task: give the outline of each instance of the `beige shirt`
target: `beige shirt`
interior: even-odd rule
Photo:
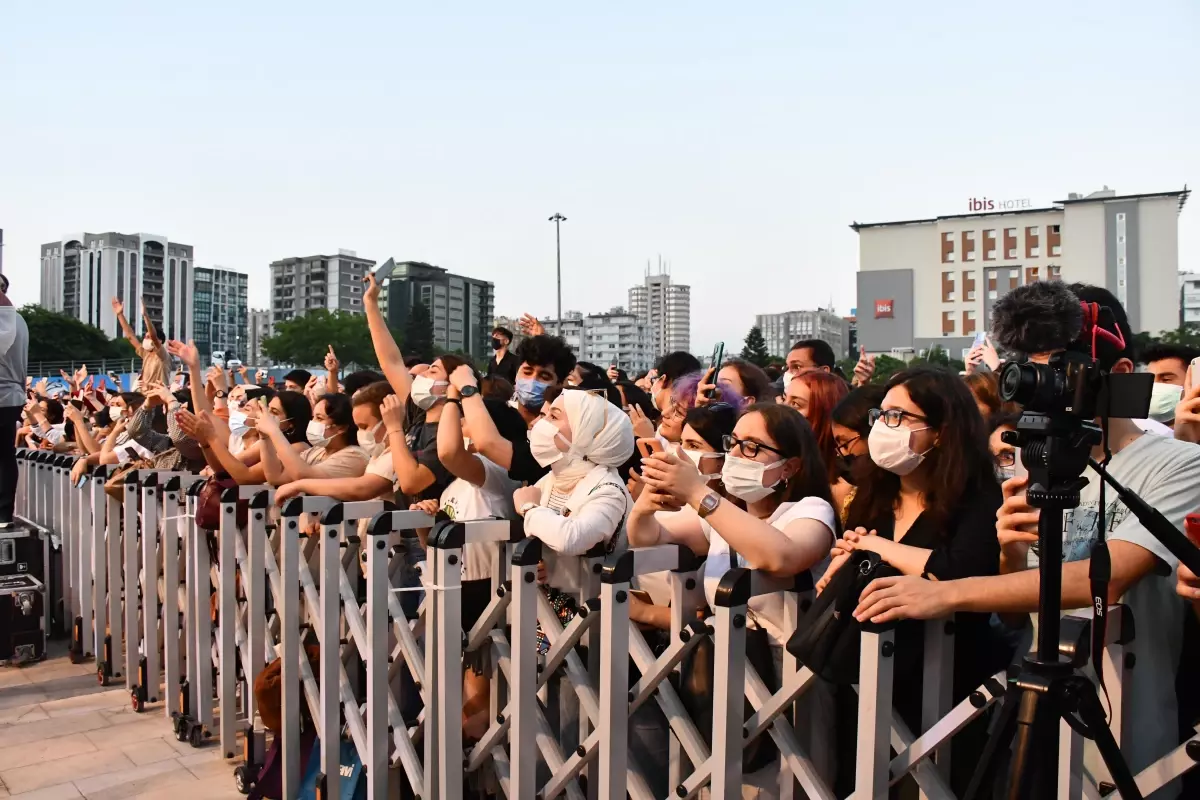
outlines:
[[[368,457],[365,451],[355,445],[344,448],[330,455],[325,446],[311,448],[302,453],[301,458],[316,470],[318,478],[334,478],[357,477],[363,475],[368,463]]]
[[[140,386],[144,388],[148,383],[159,383],[169,386],[168,373],[170,361],[170,357],[164,346],[160,345],[157,350],[146,351],[140,345],[136,348],[138,356],[142,359],[142,369],[140,375]]]

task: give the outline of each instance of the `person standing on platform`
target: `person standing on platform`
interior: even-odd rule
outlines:
[[[7,276],[0,274],[0,530],[13,525],[18,475],[15,447],[16,432],[26,400],[26,383],[28,352],[28,330],[25,322],[8,298],[9,282]]]

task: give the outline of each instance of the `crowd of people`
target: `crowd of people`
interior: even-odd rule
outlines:
[[[840,374],[830,345],[815,339],[795,343],[778,377],[740,359],[707,369],[686,351],[667,354],[646,374],[629,375],[618,365],[581,363],[566,344],[526,316],[520,341],[505,327],[492,331],[493,356],[484,370],[449,353],[426,363],[402,355],[379,310],[379,286],[369,277],[362,299],[380,370],[342,373],[332,342],[322,376],[295,369],[280,382],[204,366],[193,344],[167,340],[147,317],[140,338],[113,300],[121,326],[144,361],[135,389],[119,393],[85,370],[63,376],[65,388],[56,393],[44,379],[22,390],[25,400],[5,444],[77,454],[76,477],[94,465],[196,470],[232,484],[272,484],[278,504],[301,493],[351,501],[379,498],[457,519],[519,518],[544,547],[543,587],[564,623],[576,613],[577,555],[676,542],[704,559],[703,584],[709,603],[724,572],[738,565],[786,578],[807,578],[818,593],[831,586],[842,566],[868,551],[893,569],[863,590],[854,615],[860,621],[897,623],[896,706],[911,728],[920,729],[924,635],[919,621],[956,615],[953,700],[957,702],[1029,648],[1030,618],[1038,609],[1037,530],[1040,511],[1028,504],[1020,454],[1004,434],[1016,430],[1021,409],[1001,400],[997,378],[1003,358],[987,340],[970,352],[966,376],[937,366],[913,366],[878,384],[865,353],[850,377]],[[1135,773],[1177,746],[1200,714],[1196,703],[1176,690],[1176,677],[1198,667],[1183,655],[1200,614],[1200,582],[1144,528],[1112,492],[1101,510],[1098,479],[1090,474],[1079,507],[1065,513],[1061,599],[1065,610],[1090,607],[1089,563],[1099,520],[1104,520],[1111,563],[1108,597],[1129,605],[1136,621],[1137,659],[1125,701],[1132,732],[1122,747]],[[1106,419],[1096,459],[1108,457],[1111,473],[1179,528],[1200,505],[1200,373],[1188,348],[1159,346],[1137,354],[1122,304],[1103,288],[1073,284],[1078,300],[1103,307],[1111,335],[1071,345],[1114,375],[1142,368],[1156,376],[1147,419]],[[822,680],[804,697],[800,713],[820,722],[802,742],[829,786],[853,785],[854,694]],[[751,599],[746,656],[766,685],[777,688],[790,631],[780,593]],[[650,575],[631,597],[630,616],[653,642],[670,628],[671,591],[665,575]],[[470,627],[488,605],[495,551],[472,545],[463,560],[464,629]],[[473,661],[464,684],[464,735],[473,740],[487,729],[490,688],[483,658]],[[964,789],[987,734],[987,714],[954,738],[952,786]],[[667,727],[654,704],[646,704],[633,721],[639,756],[665,763]],[[768,744],[746,751],[747,786],[767,797],[779,766]],[[705,715],[704,675],[681,682],[695,718]],[[5,453],[0,523],[11,521],[15,474],[8,467]],[[14,326],[0,313],[0,353],[15,342]],[[650,776],[659,796],[667,796],[665,768]],[[1052,353],[1006,354],[1044,363]],[[421,552],[404,580],[418,582]]]

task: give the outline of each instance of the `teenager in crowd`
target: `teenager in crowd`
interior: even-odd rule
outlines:
[[[261,455],[267,480],[277,486],[308,478],[334,478],[357,477],[365,472],[369,456],[357,444],[357,428],[354,423],[350,398],[339,394],[327,394],[320,397],[313,410],[313,416],[307,427],[306,435],[310,448],[298,453],[284,434],[274,416],[270,414],[259,415],[255,423],[262,439]]]
[[[265,464],[262,457],[263,448],[269,446],[261,436],[254,444],[235,455],[229,448],[230,434],[220,419],[210,411],[194,415],[184,412],[177,415],[180,426],[191,436],[199,442],[207,462],[215,471],[226,473],[240,485],[253,485],[268,482]],[[246,408],[257,431],[261,429],[258,422],[261,417],[270,416],[275,426],[280,430],[290,449],[299,455],[310,448],[307,433],[312,414],[312,408],[307,398],[299,392],[281,391],[264,403],[264,397],[251,401]]]
[[[744,398],[736,392],[731,384],[719,381],[715,384],[705,382],[705,373],[697,371],[683,376],[674,381],[669,403],[663,408],[661,418],[656,431],[650,431],[649,426],[635,419],[635,432],[641,439],[655,434],[665,446],[678,445],[681,440],[684,422],[688,411],[697,406],[715,403],[725,403],[737,409],[743,409],[747,404]]]
[[[1176,407],[1182,398],[1185,381],[1190,364],[1194,358],[1200,357],[1200,350],[1182,345],[1155,344],[1142,352],[1139,360],[1155,377],[1149,418],[1160,423],[1173,427]]]
[[[491,346],[494,354],[488,359],[486,377],[501,377],[511,383],[515,383],[520,361],[509,349],[514,338],[512,331],[502,326],[498,326],[491,333]]]
[[[144,300],[141,304],[142,317],[145,325],[145,334],[139,338],[125,316],[123,302],[117,298],[112,298],[111,304],[118,323],[125,337],[134,348],[136,356],[142,360],[142,364],[140,378],[142,382],[169,385],[170,379],[169,369],[170,357],[165,347],[166,340],[161,326],[153,324],[146,310]]]
[[[529,440],[512,442],[501,435],[492,422],[479,391],[478,381],[471,367],[460,368],[451,373],[450,382],[461,397],[462,409],[477,451],[493,462],[507,469],[511,478],[519,483],[535,484],[548,471],[532,454]],[[514,399],[516,408],[528,427],[539,421],[548,388],[560,385],[575,366],[575,358],[569,347],[559,338],[541,334],[524,339],[516,350],[520,362]]]
[[[786,356],[786,370],[793,378],[810,371],[818,371],[833,373],[836,368],[836,356],[831,346],[825,341],[818,339],[809,339],[796,342]]]
[[[773,400],[775,393],[768,376],[761,368],[747,361],[734,359],[725,363],[721,368],[717,377],[718,384],[727,386],[740,396],[746,405]],[[706,372],[705,381],[711,380],[711,376]]]
[[[290,391],[303,393],[308,387],[313,375],[305,369],[294,369],[285,374],[283,381],[285,390]]]
[[[785,404],[800,412],[808,421],[815,435],[819,452],[831,487],[837,485],[842,478],[837,456],[837,449],[832,422],[832,414],[835,407],[848,394],[848,387],[842,379],[832,374],[821,371],[809,371],[801,374],[789,382],[784,399]]]
[[[650,392],[660,413],[665,414],[679,394],[677,384],[682,378],[699,373],[702,377],[700,361],[686,351],[676,351],[663,356],[657,363],[653,372],[655,376],[651,384]],[[686,402],[685,407],[690,409],[694,404],[694,400]]]
[[[1109,523],[1106,535],[1111,565],[1108,599],[1128,604],[1138,625],[1135,647],[1138,662],[1123,698],[1131,726],[1139,735],[1122,741],[1122,750],[1135,774],[1177,745],[1175,676],[1180,654],[1183,607],[1175,593],[1175,558],[1127,509],[1114,492],[1107,492],[1107,509],[1098,509],[1100,480],[1089,471],[1079,507],[1065,515],[1063,536],[1062,609],[1088,608],[1091,604],[1090,555],[1100,513]],[[1039,577],[1029,545],[1036,540],[1039,511],[1029,506],[1024,497],[1027,478],[1014,478],[1004,484],[1005,499],[996,524],[1004,574],[962,579],[930,581],[916,574],[874,581],[864,593],[855,615],[861,619],[930,619],[957,612],[1033,613],[1038,607]],[[1132,420],[1109,419],[1106,441],[1113,454],[1109,472],[1180,529],[1186,515],[1200,506],[1200,448],[1165,437],[1143,434]],[[1097,336],[1095,356],[1101,368],[1113,373],[1133,372],[1130,347],[1133,338],[1124,309],[1110,291],[1077,283],[1069,287],[1081,300],[1102,306],[1100,325],[1110,336]],[[1021,304],[1024,294],[1019,287],[998,302]],[[1092,337],[1069,348],[1092,356]],[[1030,354],[1032,361],[1046,364],[1053,352]],[[1096,446],[1092,457],[1103,460],[1103,448]]]
[[[343,501],[362,501],[374,499],[394,500],[395,475],[392,465],[381,407],[385,399],[394,393],[387,381],[380,381],[358,391],[351,401],[351,411],[358,447],[370,457],[363,474],[341,477],[322,477],[304,478],[281,486],[275,494],[276,502],[281,505],[289,498],[302,494],[326,496]]]
[[[580,389],[602,395],[612,404],[622,407],[622,395],[605,370],[601,369],[598,365],[588,362],[577,362],[564,384],[564,388]]]
[[[856,477],[869,467],[868,441],[871,425],[870,412],[879,407],[886,392],[881,384],[866,384],[850,391],[831,413],[832,431],[842,479],[831,488],[835,507],[843,521],[855,492]]]
[[[1004,441],[1003,436],[1006,432],[1015,432],[1020,416],[1018,412],[1002,413],[991,415],[987,424],[989,435],[988,445],[994,461],[998,481],[1002,483],[1015,476],[1017,467],[1016,462],[1018,455],[1016,447]]]
[[[811,428],[802,415],[785,405],[762,403],[749,407],[737,421],[733,434],[725,441],[727,454],[722,470],[723,492],[716,489],[691,461],[668,451],[645,460],[642,473],[647,487],[627,522],[631,546],[642,547],[675,542],[705,556],[704,587],[710,605],[722,575],[733,566],[745,566],[788,578],[821,567],[836,536],[836,519],[830,500],[829,489]],[[752,598],[747,655],[768,687],[777,687],[782,671],[782,647],[792,632],[785,624],[781,593]],[[802,700],[805,718],[819,718],[833,724],[832,694],[824,688],[815,688]],[[823,777],[833,778],[833,751],[820,741],[803,742]],[[654,511],[681,508],[686,504],[696,511],[696,516],[677,514],[662,522]],[[763,774],[746,777],[751,784],[773,780],[769,765]]]

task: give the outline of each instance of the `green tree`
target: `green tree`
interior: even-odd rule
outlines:
[[[65,314],[51,311],[37,305],[26,305],[19,312],[25,321],[29,332],[29,359],[33,362],[95,362],[97,366],[102,359],[135,358],[132,346],[123,339],[115,340],[109,339],[101,330]]]
[[[412,306],[405,322],[405,327],[403,333],[404,351],[406,355],[420,358],[426,362],[432,361],[436,355],[435,351],[432,319],[425,304],[419,301],[415,301]]]
[[[948,351],[943,347],[939,345],[934,345],[922,355],[915,358],[910,362],[910,365],[916,365],[925,364],[945,367],[958,372],[965,371],[965,364],[962,360],[951,358]]]
[[[1177,329],[1164,332],[1158,340],[1165,344],[1181,345],[1200,349],[1200,324],[1191,322],[1181,324]]]
[[[341,364],[376,365],[377,361],[365,316],[341,310],[331,313],[323,308],[300,317],[277,324],[275,333],[262,341],[263,352],[276,362],[303,365],[322,365],[329,346],[333,346]]]
[[[765,342],[761,330],[757,325],[750,329],[744,341],[744,346],[739,357],[744,360],[764,368],[770,363],[772,359]]]
[[[870,382],[877,384],[886,383],[894,375],[906,367],[905,362],[892,356],[885,354],[881,354],[876,357],[875,362],[875,369]]]

